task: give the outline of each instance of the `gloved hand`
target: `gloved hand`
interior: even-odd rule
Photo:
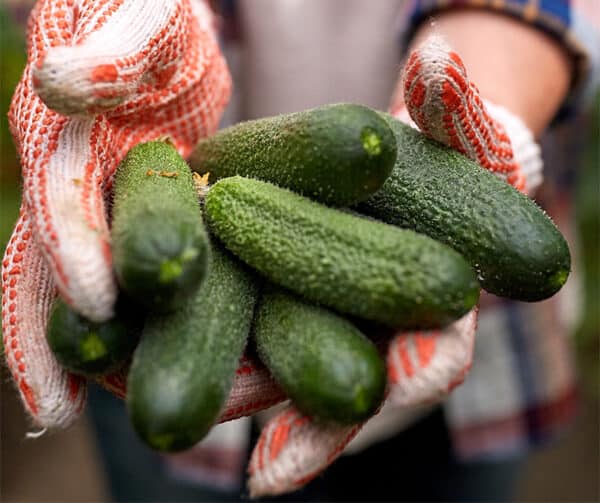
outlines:
[[[9,114],[10,127],[18,149],[23,172],[24,190],[20,215],[2,263],[2,316],[4,343],[8,363],[26,408],[37,425],[45,428],[69,425],[81,411],[86,395],[83,380],[61,369],[48,348],[45,335],[50,306],[57,292],[85,317],[101,322],[112,315],[117,290],[112,271],[106,205],[116,167],[132,145],[167,135],[185,157],[199,138],[215,131],[230,94],[231,80],[214,33],[215,18],[204,0],[40,0],[31,12],[28,27],[28,62],[14,95]]]
[[[495,173],[520,190],[530,194],[541,184],[542,165],[539,148],[531,133],[522,121],[505,109],[483,101],[475,85],[469,82],[462,60],[440,38],[431,38],[409,56],[389,111],[397,118],[418,127],[424,134],[459,151]],[[364,425],[336,426],[319,424],[290,405],[266,424],[255,447],[250,461],[248,486],[251,496],[275,495],[292,491],[304,485],[318,475],[337,458]],[[475,336],[477,312],[476,308],[442,331],[398,333],[389,343],[387,350],[388,388],[384,409],[396,406],[407,407],[437,402],[463,381],[471,365]]]

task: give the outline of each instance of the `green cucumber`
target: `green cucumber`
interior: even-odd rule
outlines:
[[[202,222],[201,212],[191,172],[185,161],[181,158],[172,144],[166,141],[155,141],[138,145],[130,150],[117,169],[115,180],[112,234],[112,249],[114,266],[120,284],[125,292],[138,302],[154,311],[164,312],[172,309],[198,287],[205,274],[208,250],[208,238]]]
[[[381,187],[393,167],[396,151],[394,137],[385,121],[373,110],[365,106],[352,104],[334,104],[296,113],[287,114],[245,122],[230,127],[200,141],[190,158],[190,167],[201,173],[210,173],[211,180],[238,175],[268,181],[329,205],[345,206],[364,199]]]
[[[538,301],[550,297],[562,287],[570,273],[570,255],[567,242],[548,216],[531,200],[508,184],[464,156],[427,138],[423,135],[386,114],[381,114],[387,119],[397,138],[398,155],[393,173],[378,192],[356,207],[360,212],[386,222],[425,234],[452,247],[462,254],[477,271],[481,285],[487,291],[500,296],[525,301]]]
[[[350,424],[364,421],[375,413],[383,399],[386,381],[385,366],[375,346],[355,327],[348,321],[320,307],[304,303],[281,290],[271,288],[260,300],[252,332],[259,356],[286,393],[301,411],[319,420]]]
[[[148,318],[139,344],[135,352],[128,378],[127,406],[135,430],[148,445],[160,451],[180,451],[191,447],[204,437],[216,421],[230,390],[239,359],[245,346],[250,329],[257,292],[255,280],[248,270],[226,251],[212,247],[207,278],[194,295],[173,312],[162,315],[153,315]]]
[[[136,346],[140,336],[143,324],[143,315],[137,310],[122,299],[117,302],[115,317],[100,323],[93,322],[83,317],[68,306],[65,302],[58,298],[53,305],[48,325],[47,334],[48,343],[58,362],[65,368],[75,373],[90,376],[109,373],[117,369],[130,358]]]
[[[309,300],[332,308],[340,312],[398,327],[435,327],[444,325],[460,317],[474,306],[479,297],[479,285],[472,269],[459,254],[447,246],[416,233],[327,207],[284,189],[265,182],[239,177],[222,179],[210,188],[205,199],[205,213],[207,222],[212,231],[233,253],[273,282],[285,287]]]

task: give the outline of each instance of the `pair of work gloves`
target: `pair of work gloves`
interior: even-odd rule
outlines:
[[[10,127],[19,152],[24,181],[22,209],[2,262],[2,333],[7,362],[27,412],[41,430],[68,427],[81,414],[86,398],[86,380],[61,369],[45,341],[50,306],[57,294],[85,317],[99,322],[111,317],[118,292],[111,264],[110,230],[107,205],[116,168],[131,146],[163,136],[170,137],[180,154],[186,158],[199,139],[215,132],[230,95],[231,79],[215,35],[216,19],[205,1],[197,0],[41,0],[33,7],[28,26],[28,62],[14,95],[9,114]],[[541,181],[541,162],[537,145],[523,122],[503,108],[484,102],[467,75],[461,59],[438,38],[430,39],[409,56],[390,111],[395,116],[418,127],[425,134],[460,151],[522,191],[531,193]],[[477,309],[441,331],[398,333],[392,338],[387,351],[389,383],[386,407],[436,403],[465,377],[472,359]],[[313,478],[328,466],[362,427],[321,425],[289,406],[266,424],[250,461],[250,491],[256,495],[289,491]],[[285,398],[263,366],[243,357],[222,420],[250,415]],[[124,373],[100,379],[105,386],[122,396],[126,393]]]

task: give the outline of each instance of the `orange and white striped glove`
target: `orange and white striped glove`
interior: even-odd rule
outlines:
[[[462,60],[440,38],[431,38],[409,56],[390,110],[395,117],[418,128],[426,135],[459,151],[495,173],[520,190],[531,194],[541,182],[542,165],[539,148],[524,123],[504,108],[484,102],[474,84],[469,81]],[[400,333],[391,339],[387,348],[388,391],[383,411],[396,407],[410,407],[438,402],[464,380],[471,364],[475,339],[477,312],[477,307],[444,330]],[[253,451],[249,467],[248,488],[252,497],[280,494],[296,490],[317,476],[339,456],[364,425],[338,426],[319,424],[290,405],[267,423]]]
[[[67,426],[79,415],[86,397],[84,381],[62,370],[49,350],[45,336],[50,304],[58,292],[73,308],[92,320],[101,321],[111,317],[117,292],[111,264],[107,203],[116,166],[134,144],[168,135],[180,153],[186,157],[199,139],[215,131],[230,94],[231,79],[215,35],[215,18],[204,0],[39,0],[32,10],[28,24],[27,65],[15,92],[9,113],[10,127],[19,152],[24,182],[22,209],[2,264],[2,332],[7,361],[25,406],[37,427]]]
[[[262,362],[251,356],[244,354],[240,359],[239,364],[234,377],[229,395],[218,418],[217,423],[225,422],[240,418],[254,415],[287,399],[286,395],[276,382],[269,371]],[[96,379],[100,385],[121,399],[125,399],[127,392],[127,377],[129,368],[125,367],[120,370],[108,375],[101,375]]]
[[[450,49],[443,39],[437,36],[432,36],[410,55],[406,63],[390,109],[391,114],[418,129],[427,136],[455,149],[504,179],[518,190],[531,195],[542,182],[542,167],[541,151],[532,133],[522,120],[507,109],[482,98],[475,84],[469,81],[466,69],[459,55]]]

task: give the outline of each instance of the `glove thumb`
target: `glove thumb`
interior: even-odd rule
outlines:
[[[83,0],[72,15],[73,31],[65,44],[65,34],[60,38],[52,27],[54,12],[50,8],[37,17],[37,26],[40,37],[50,40],[50,47],[41,53],[33,72],[34,89],[48,107],[63,114],[94,114],[113,109],[135,93],[140,93],[146,88],[162,88],[175,72],[189,43],[192,13],[189,1],[139,0],[98,2],[91,0]]]

